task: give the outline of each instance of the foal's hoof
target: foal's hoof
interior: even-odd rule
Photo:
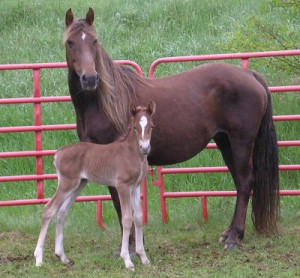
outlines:
[[[128,270],[134,272],[135,270],[135,268],[133,267],[129,268],[127,268]]]
[[[230,250],[239,249],[239,244],[233,243],[229,243],[225,244],[224,250],[225,249]]]
[[[40,267],[42,264],[42,262],[36,262],[36,267]]]
[[[131,271],[135,271],[135,267],[133,263],[131,262],[127,263],[125,263],[126,270],[127,269]]]
[[[224,243],[226,241],[227,237],[225,236],[221,236],[219,239],[219,243]]]
[[[74,264],[72,260],[71,262],[65,255],[61,255],[55,254],[58,259],[64,264]]]

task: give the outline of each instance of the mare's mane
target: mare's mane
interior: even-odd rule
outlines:
[[[95,64],[96,70],[99,75],[100,82],[95,94],[98,101],[100,110],[104,112],[107,117],[113,124],[121,134],[126,133],[129,121],[129,107],[135,97],[135,91],[133,83],[136,81],[143,82],[141,77],[129,68],[115,64],[101,45],[97,42],[97,50]],[[83,32],[97,40],[97,35],[93,27],[84,20],[82,19],[74,19],[73,23],[66,29],[63,41],[65,44],[70,36]]]

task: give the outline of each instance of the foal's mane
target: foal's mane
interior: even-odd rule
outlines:
[[[125,141],[129,135],[133,128],[134,124],[134,118],[136,117],[131,114],[126,128],[126,132],[120,137],[116,140],[119,142]],[[144,112],[148,109],[145,107],[141,106],[137,106],[136,109],[136,114],[141,113],[139,112]]]
[[[95,65],[100,79],[99,85],[95,92],[99,105],[100,110],[102,110],[108,118],[114,125],[118,131],[122,134],[126,133],[129,121],[129,105],[135,97],[135,93],[134,82],[138,81],[143,83],[143,78],[130,69],[126,67],[118,65],[112,60],[101,45],[101,44],[97,42],[97,49]],[[91,36],[97,41],[97,35],[93,27],[87,23],[84,19],[74,19],[73,23],[66,30],[63,40],[64,44],[66,43],[69,37],[82,31]]]

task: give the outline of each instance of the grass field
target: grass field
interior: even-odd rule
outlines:
[[[201,224],[200,201],[196,199],[167,200],[170,222],[166,225],[161,224],[157,188],[149,187],[149,223],[145,229],[146,248],[153,265],[145,270],[135,258],[137,267],[134,275],[124,271],[123,262],[111,255],[119,243],[120,233],[116,216],[111,203],[104,203],[104,220],[109,230],[103,233],[95,223],[95,203],[75,204],[67,220],[65,246],[67,255],[74,261],[74,265],[62,266],[54,256],[54,231],[52,225],[46,242],[44,266],[39,269],[34,267],[33,253],[39,230],[43,206],[0,207],[0,277],[215,277],[300,277],[300,236],[300,197],[286,197],[281,200],[280,238],[268,238],[254,234],[249,216],[247,222],[247,229],[243,247],[239,251],[227,252],[217,241],[220,234],[230,222],[235,202],[234,198],[221,198],[209,199],[209,222]],[[65,11],[71,6],[76,17],[84,17],[90,5],[96,13],[95,26],[100,40],[112,58],[133,60],[139,64],[146,75],[150,65],[156,59],[162,57],[281,49],[280,45],[261,33],[252,23],[257,21],[272,22],[275,30],[280,27],[288,33],[299,32],[300,26],[294,11],[274,5],[275,0],[268,1],[208,0],[112,1],[106,0],[82,1],[0,0],[0,64],[51,62],[65,61],[63,41]],[[166,190],[234,190],[230,174],[196,175],[174,175],[166,178]],[[262,73],[270,85],[299,84],[299,72],[296,67],[288,69],[274,58],[250,61],[250,67]],[[32,97],[32,73],[28,71],[0,71],[0,97]],[[1,126],[33,125],[33,109],[31,104],[0,106]],[[68,95],[66,69],[41,71],[41,91],[43,96]],[[54,103],[42,105],[43,124],[74,123],[75,116],[71,103]],[[27,199],[36,197],[35,182],[0,183],[0,200]],[[34,138],[32,133],[0,134],[0,151],[34,150]],[[0,175],[35,174],[35,158],[10,159],[0,159]],[[282,115],[299,114],[300,94],[289,93],[284,95],[273,95],[274,114]],[[43,149],[53,149],[77,141],[76,131],[43,132]],[[202,166],[225,165],[217,150],[206,150],[193,159],[179,166]],[[286,123],[276,123],[278,140],[300,140],[299,122]],[[298,147],[280,148],[280,164],[299,164],[300,152]],[[281,189],[300,188],[300,172],[282,172],[280,178]],[[190,68],[201,63],[183,63],[170,65],[162,65],[157,68],[156,76],[164,76]],[[84,190],[83,194],[108,194],[106,189],[91,185]],[[45,197],[51,197],[56,188],[56,181],[45,181]],[[52,157],[44,157],[44,173],[53,173]],[[292,58],[284,60],[290,64],[299,62]]]

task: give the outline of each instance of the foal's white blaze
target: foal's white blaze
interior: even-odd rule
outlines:
[[[148,122],[146,117],[144,116],[142,116],[139,123],[142,129],[142,138],[143,139],[139,140],[140,147],[143,149],[148,149],[150,144],[150,140],[149,139],[145,140],[144,138],[145,132],[145,127],[147,126]]]
[[[144,116],[142,116],[139,123],[140,123],[140,125],[142,129],[142,139],[144,139],[144,138],[145,126],[146,128],[148,121],[147,123],[147,118]]]
[[[86,36],[87,35],[83,32],[82,31],[82,36],[81,37],[83,41],[85,40]]]

